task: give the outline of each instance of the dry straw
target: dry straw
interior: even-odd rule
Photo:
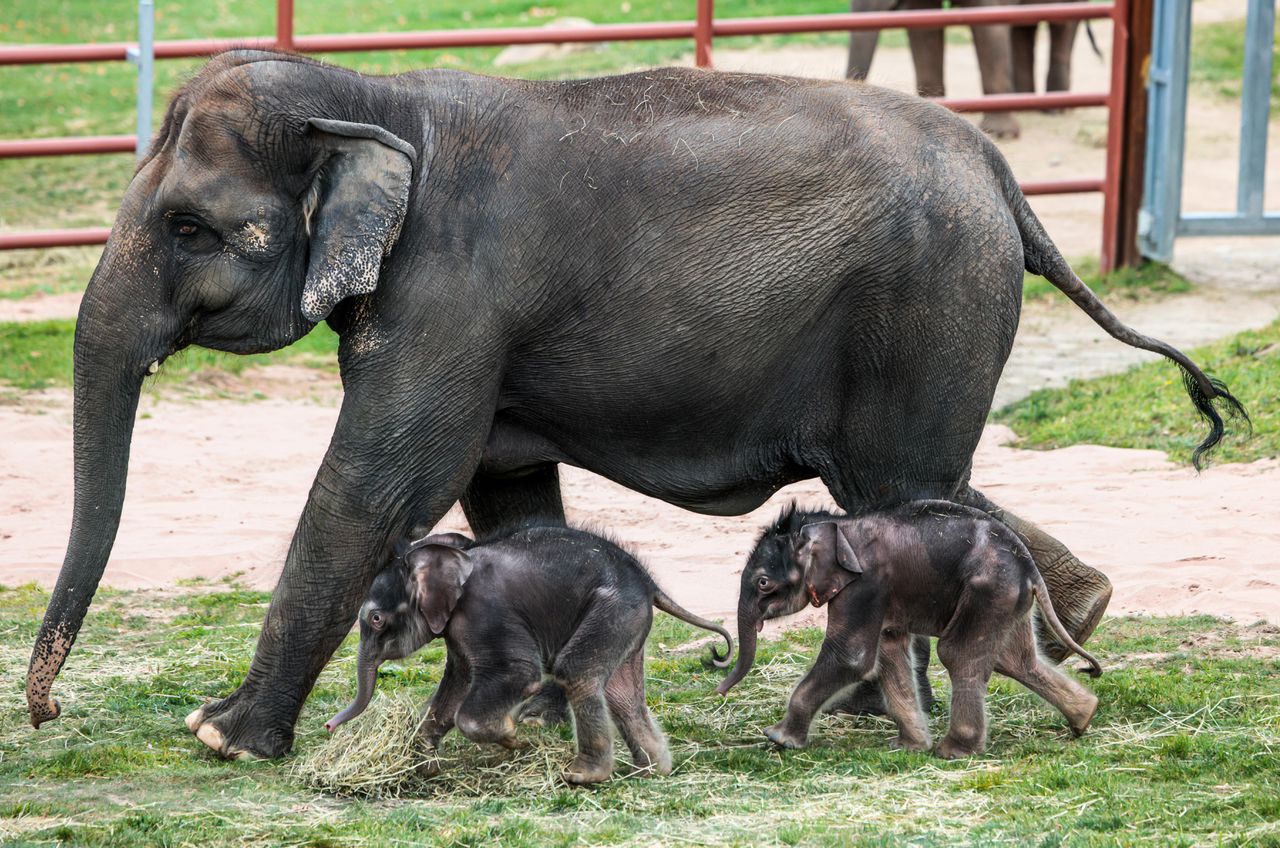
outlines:
[[[294,774],[311,788],[336,794],[377,798],[420,797],[443,794],[480,796],[562,786],[559,775],[572,759],[572,744],[552,731],[522,728],[519,736],[529,744],[517,751],[469,743],[453,730],[435,753],[418,738],[420,701],[406,692],[387,695],[378,695],[363,715],[338,729],[333,736],[301,757],[294,767]]]

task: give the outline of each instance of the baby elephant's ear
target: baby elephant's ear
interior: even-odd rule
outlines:
[[[837,594],[864,570],[842,528],[835,522],[828,521],[804,526],[800,531],[800,550],[807,553],[805,580],[807,593],[813,606],[822,606]]]
[[[411,596],[425,617],[432,633],[438,636],[444,632],[451,614],[462,596],[465,584],[473,569],[472,560],[466,552],[452,546],[441,544],[426,544],[416,548],[408,554],[407,562],[411,569]]]

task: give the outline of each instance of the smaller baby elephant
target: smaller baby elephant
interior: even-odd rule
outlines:
[[[634,557],[606,539],[580,530],[557,526],[525,528],[476,543],[458,534],[432,535],[413,543],[376,577],[359,613],[358,694],[353,703],[325,724],[328,731],[363,712],[372,696],[380,663],[409,656],[439,635],[446,639],[447,659],[441,682],[424,711],[421,733],[433,748],[454,725],[471,741],[518,747],[513,712],[551,677],[565,692],[574,720],[577,756],[563,777],[568,783],[585,784],[607,780],[613,769],[612,723],[619,727],[638,768],[668,774],[673,764],[664,736],[645,706],[644,648],[655,607],[684,621],[722,635],[728,646],[724,657],[712,651],[715,664],[726,667],[734,646],[727,630],[682,608],[664,593]]]
[[[792,693],[785,718],[765,732],[770,740],[784,747],[804,747],[814,714],[843,690],[865,678],[878,677],[887,710],[900,732],[893,747],[925,751],[932,746],[912,674],[909,649],[911,633],[938,636],[937,653],[952,682],[950,728],[934,752],[947,760],[981,752],[986,746],[985,693],[993,669],[1020,682],[1061,711],[1076,737],[1086,730],[1097,708],[1097,697],[1039,657],[1031,617],[1033,597],[1044,619],[1062,642],[1088,661],[1091,676],[1101,675],[1099,662],[1074,642],[1055,615],[1045,584],[1024,544],[1013,531],[981,511],[944,501],[925,500],[855,517],[797,512],[794,506],[762,534],[742,574],[739,608],[740,653],[736,667],[717,689],[723,695],[746,675],[754,659],[754,632],[765,620],[795,613],[811,602],[815,607],[829,604],[826,637],[816,661]]]

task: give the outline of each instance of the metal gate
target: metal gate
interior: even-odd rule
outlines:
[[[1192,0],[1156,0],[1151,63],[1148,78],[1148,128],[1143,200],[1138,225],[1140,251],[1146,256],[1164,262],[1171,260],[1176,236],[1280,235],[1280,213],[1266,213],[1264,206],[1267,141],[1273,64],[1276,0],[1249,0],[1245,33],[1242,108],[1236,211],[1232,213],[1183,212],[1181,206],[1190,52]]]

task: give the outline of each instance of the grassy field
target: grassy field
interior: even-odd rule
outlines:
[[[1205,432],[1188,403],[1177,368],[1162,358],[1123,373],[1085,380],[1076,380],[1059,389],[1041,390],[995,414],[994,419],[1011,427],[1022,437],[1019,447],[1048,449],[1084,443],[1167,451],[1173,461],[1189,462],[1190,454]],[[1253,422],[1253,437],[1246,437],[1247,429],[1242,421],[1231,427],[1232,433],[1212,456],[1215,462],[1249,461],[1280,454],[1280,322],[1262,329],[1247,332],[1187,353],[1208,372],[1224,380],[1249,411]]]
[[[682,648],[694,632],[660,615],[649,643],[649,699],[672,741],[678,769],[669,779],[619,778],[595,790],[570,790],[555,779],[572,755],[567,731],[527,729],[533,747],[514,755],[482,749],[454,735],[445,744],[452,766],[401,799],[341,797],[311,789],[298,775],[330,744],[320,725],[354,693],[353,637],[323,676],[301,718],[295,758],[279,763],[218,762],[183,729],[181,718],[206,698],[227,693],[244,675],[268,596],[222,585],[169,592],[101,592],[57,690],[65,706],[64,717],[35,733],[25,722],[21,678],[46,594],[31,587],[0,590],[0,658],[7,680],[0,720],[0,839],[7,845],[479,845],[658,844],[951,846],[1280,845],[1280,687],[1280,628],[1228,624],[1211,618],[1106,619],[1092,642],[1108,671],[1094,686],[1102,704],[1092,731],[1072,742],[1060,717],[1010,681],[995,681],[990,698],[991,748],[982,758],[952,763],[886,749],[892,727],[885,720],[824,718],[808,751],[779,753],[762,743],[761,729],[781,715],[786,694],[807,665],[821,634],[804,629],[763,645],[757,670],[724,702],[711,691],[720,673],[704,669],[699,651]],[[382,674],[382,697],[417,700],[428,696],[441,670],[441,649],[435,646]],[[944,731],[946,708],[931,717],[935,735]]]

